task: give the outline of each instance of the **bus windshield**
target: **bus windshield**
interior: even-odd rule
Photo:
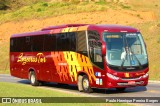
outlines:
[[[146,51],[144,42],[142,37],[140,33],[112,33],[104,32],[103,35],[104,41],[105,41],[107,46],[107,50],[106,59],[108,64],[110,65],[123,67],[127,66],[131,67],[137,66],[141,66],[148,63],[147,53]]]

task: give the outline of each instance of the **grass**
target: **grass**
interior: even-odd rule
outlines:
[[[10,74],[10,70],[8,69],[4,70],[0,70],[0,74]]]
[[[14,21],[30,19],[51,17],[51,16],[53,17],[66,14],[72,14],[84,12],[90,12],[101,11],[105,11],[110,8],[114,9],[115,8],[118,6],[119,7],[121,7],[125,9],[128,9],[129,7],[125,5],[119,4],[114,5],[116,4],[106,2],[102,0],[103,1],[95,2],[61,2],[39,2],[35,4],[30,4],[32,5],[25,6],[15,11],[8,12],[2,15],[3,11],[0,11],[0,23],[4,23],[10,21]]]
[[[51,1],[49,0],[0,0],[0,10],[15,10],[21,8],[21,7],[29,5],[34,4],[41,1]]]
[[[28,85],[17,84],[11,83],[0,82],[0,87],[1,85],[0,90],[2,91],[6,91],[4,92],[0,92],[0,96],[3,97],[7,96],[8,97],[72,97],[76,95],[69,95],[69,94],[67,95],[64,93],[54,91],[43,89],[42,89]]]
[[[20,84],[1,82],[0,83],[0,97],[83,97],[77,94],[64,93],[57,91],[59,92],[52,90],[43,89],[36,87]],[[50,105],[59,106],[59,105],[64,106],[76,106],[74,105],[79,106],[130,106],[127,104],[122,104],[118,103],[114,104],[106,103],[108,104],[102,103],[66,103],[68,104],[64,103],[50,103],[46,104],[47,103],[43,104],[33,104],[38,106],[41,105],[48,105],[46,106]],[[22,104],[16,104],[16,105],[20,105],[21,106]],[[24,104],[22,105],[30,105],[28,104]],[[14,104],[10,104],[8,105],[12,105]]]
[[[0,57],[1,55],[0,64],[0,73],[3,73],[8,74],[9,72],[9,44],[8,43],[10,42],[2,42],[4,43],[0,43]]]
[[[131,7],[122,3],[119,5],[124,9],[130,9]]]
[[[93,4],[88,5],[84,5],[82,4],[78,5],[78,6],[72,3],[68,2],[56,2],[52,3],[42,2],[38,2],[40,3],[33,4],[29,6],[26,6],[16,11],[5,14],[2,16],[0,16],[1,17],[0,19],[0,23],[6,22],[9,21],[13,21],[21,19],[23,20],[30,19],[39,18],[43,18],[53,16],[57,16],[67,14],[75,13],[80,12],[84,12],[93,11],[95,10],[92,5]],[[88,6],[85,8],[83,7]],[[90,9],[87,9],[88,8]]]

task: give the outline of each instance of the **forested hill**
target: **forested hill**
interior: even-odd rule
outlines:
[[[33,4],[40,2],[47,2],[52,0],[0,0],[0,10],[14,10],[22,7],[25,6]]]

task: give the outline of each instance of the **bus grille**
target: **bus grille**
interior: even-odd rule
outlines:
[[[131,77],[129,78],[120,78],[123,80],[138,80],[142,77]]]

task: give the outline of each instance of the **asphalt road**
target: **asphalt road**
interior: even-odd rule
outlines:
[[[94,89],[94,92],[89,94],[83,93],[84,92],[79,92],[77,87],[73,85],[60,85],[53,83],[48,83],[40,87],[41,88],[53,90],[58,90],[58,91],[74,93],[80,94],[85,96],[102,97],[160,97],[160,82],[155,82],[149,81],[149,82],[148,86],[144,87],[145,86],[140,86],[136,87],[128,88],[124,91],[123,92],[119,92],[114,89]],[[21,79],[4,74],[0,74],[0,82],[7,82],[23,84],[29,85],[30,83],[29,81],[25,79]],[[160,104],[158,103],[155,104],[151,103],[144,103],[140,105],[149,106],[160,106]]]

